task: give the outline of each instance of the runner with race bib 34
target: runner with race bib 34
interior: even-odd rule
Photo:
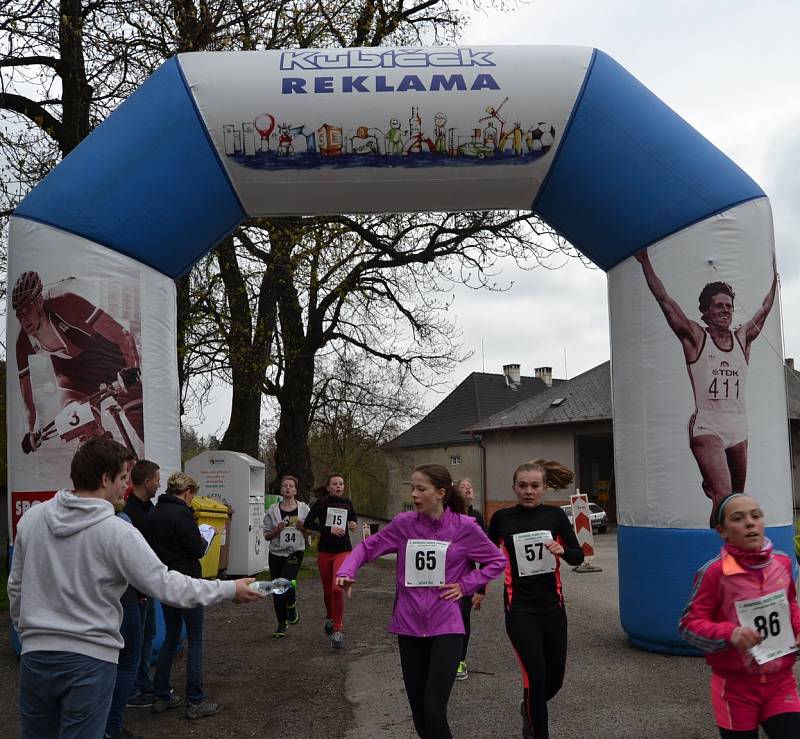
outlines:
[[[519,466],[514,472],[512,488],[517,499],[517,506],[496,511],[490,521],[489,538],[505,552],[507,560],[504,595],[506,631],[520,663],[523,679],[523,699],[521,705],[523,737],[549,739],[547,703],[561,688],[565,672],[567,645],[567,623],[559,569],[561,559],[574,566],[579,565],[585,558],[566,515],[559,506],[541,505],[546,487],[562,489],[572,482],[573,473],[558,462],[537,460]]]
[[[270,542],[268,560],[271,579],[282,577],[290,581],[296,580],[304,557],[305,539],[303,524],[309,513],[309,505],[296,499],[298,482],[296,476],[284,475],[281,479],[281,502],[273,504],[266,512],[263,523],[265,538]],[[281,638],[286,636],[288,624],[298,624],[299,618],[296,603],[296,590],[293,586],[286,593],[273,595],[273,602],[278,623],[272,638]]]
[[[337,582],[350,595],[359,567],[385,554],[397,553],[395,606],[388,632],[397,635],[404,683],[417,734],[425,739],[448,739],[452,737],[447,720],[447,704],[463,649],[464,626],[459,603],[463,596],[472,594],[502,573],[505,560],[472,517],[465,515],[464,500],[453,486],[449,472],[442,465],[424,465],[415,469],[411,476],[413,511],[399,514],[382,530],[361,542],[337,572]],[[473,570],[473,562],[479,563],[483,568]]]
[[[688,642],[702,651],[712,669],[711,699],[721,739],[758,739],[760,724],[770,739],[797,739],[800,735],[800,701],[793,669],[800,641],[800,609],[792,576],[792,560],[787,554],[773,551],[772,541],[765,537],[763,513],[755,499],[741,493],[733,493],[719,502],[714,511],[718,531],[724,541],[721,553],[697,571],[690,599],[680,621],[679,630]]]

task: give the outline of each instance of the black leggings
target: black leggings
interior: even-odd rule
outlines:
[[[466,661],[466,657],[467,653],[470,635],[470,626],[472,606],[472,596],[463,596],[460,600],[460,608],[465,631],[461,661]]]
[[[547,703],[561,688],[564,679],[567,648],[567,621],[564,607],[544,614],[537,614],[506,611],[506,630],[520,663],[523,675],[523,710],[535,739],[549,739]]]
[[[288,580],[296,579],[304,557],[304,551],[297,551],[288,556],[279,556],[270,552],[268,556],[268,562],[271,579],[282,577]],[[296,600],[296,588],[290,588],[286,593],[273,595],[273,602],[278,624],[286,624],[288,620],[288,608],[294,607]]]
[[[417,734],[422,739],[453,739],[447,720],[447,705],[463,649],[463,637],[458,633],[431,637],[398,636],[398,641],[403,678]]]
[[[776,714],[763,722],[762,726],[769,739],[797,739],[800,735],[800,712]],[[722,739],[758,739],[759,733],[758,728],[745,731],[734,731],[718,727]]]

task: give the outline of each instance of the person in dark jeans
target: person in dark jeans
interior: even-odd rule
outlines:
[[[463,645],[462,656],[457,669],[456,680],[460,681],[468,679],[468,670],[466,661],[471,630],[471,614],[473,607],[478,611],[485,596],[485,588],[481,588],[470,596],[463,596],[460,601],[460,608],[465,630]],[[482,531],[486,531],[484,520],[480,512],[473,507],[475,500],[475,495],[472,481],[468,478],[463,478],[455,484],[464,499],[467,506],[467,514],[475,519]]]
[[[135,680],[131,693],[127,700],[127,707],[151,707],[154,699],[153,683],[151,675],[152,645],[156,630],[156,600],[143,595],[138,603],[140,625],[142,633],[139,641],[141,645]],[[154,508],[152,501],[161,485],[159,465],[149,460],[143,459],[135,463],[131,471],[132,490],[126,501],[123,512],[140,532],[145,536],[149,514]]]
[[[198,489],[198,483],[186,473],[175,473],[169,478],[166,491],[159,499],[148,519],[147,538],[160,560],[170,569],[195,577],[201,577],[200,559],[206,551],[206,544],[195,521],[191,503]],[[153,713],[160,713],[182,705],[183,701],[170,690],[170,676],[174,657],[181,639],[181,628],[185,625],[188,639],[186,674],[186,718],[195,719],[215,715],[220,709],[219,703],[207,701],[203,686],[203,632],[204,612],[202,607],[186,609],[175,608],[162,604],[166,632],[165,638],[155,667]]]

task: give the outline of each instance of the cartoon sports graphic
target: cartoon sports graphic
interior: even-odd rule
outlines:
[[[377,126],[361,121],[349,126],[320,121],[313,127],[307,122],[285,121],[271,113],[261,113],[250,122],[223,124],[223,149],[227,157],[248,168],[268,170],[315,168],[454,166],[497,163],[524,164],[545,156],[556,144],[556,128],[548,122],[534,121],[529,124],[517,117],[509,127],[504,109],[510,101],[506,96],[497,106],[489,105],[465,130],[450,124],[447,112],[438,109],[426,120],[420,105],[411,105],[407,120],[395,115]]]
[[[19,323],[15,349],[19,384],[26,420],[26,430],[20,442],[25,455],[38,455],[40,448],[60,447],[69,442],[79,443],[95,436],[108,435],[126,446],[137,457],[142,456],[144,439],[142,389],[138,346],[128,318],[138,326],[138,303],[132,298],[126,301],[115,296],[116,318],[93,301],[77,292],[76,279],[68,278],[45,284],[39,272],[30,270],[21,274],[14,283],[11,298],[12,308]]]

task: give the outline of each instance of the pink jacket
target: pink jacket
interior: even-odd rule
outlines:
[[[729,677],[745,674],[769,674],[792,669],[796,656],[791,654],[760,665],[748,655],[742,655],[729,644],[734,630],[740,625],[734,603],[784,590],[790,605],[791,622],[795,635],[800,634],[800,607],[797,602],[795,586],[792,577],[792,561],[786,554],[775,552],[771,561],[763,570],[752,571],[744,568],[723,548],[721,555],[704,565],[696,574],[692,594],[680,620],[679,629],[686,641],[703,651],[707,662],[716,673]]]
[[[440,519],[434,519],[417,512],[400,513],[384,529],[361,542],[351,553],[337,572],[337,576],[355,580],[357,572],[361,566],[383,555],[393,552],[397,554],[395,607],[389,629],[389,633],[419,637],[428,637],[446,634],[464,634],[464,628],[458,600],[447,601],[440,598],[441,591],[435,587],[406,587],[405,582],[405,558],[407,541],[411,539],[437,540],[450,542],[445,555],[445,580],[446,584],[459,583],[465,595],[470,595],[503,573],[506,563],[505,557],[489,539],[472,517],[458,514],[446,509]],[[482,569],[472,569],[472,562],[481,563]]]

